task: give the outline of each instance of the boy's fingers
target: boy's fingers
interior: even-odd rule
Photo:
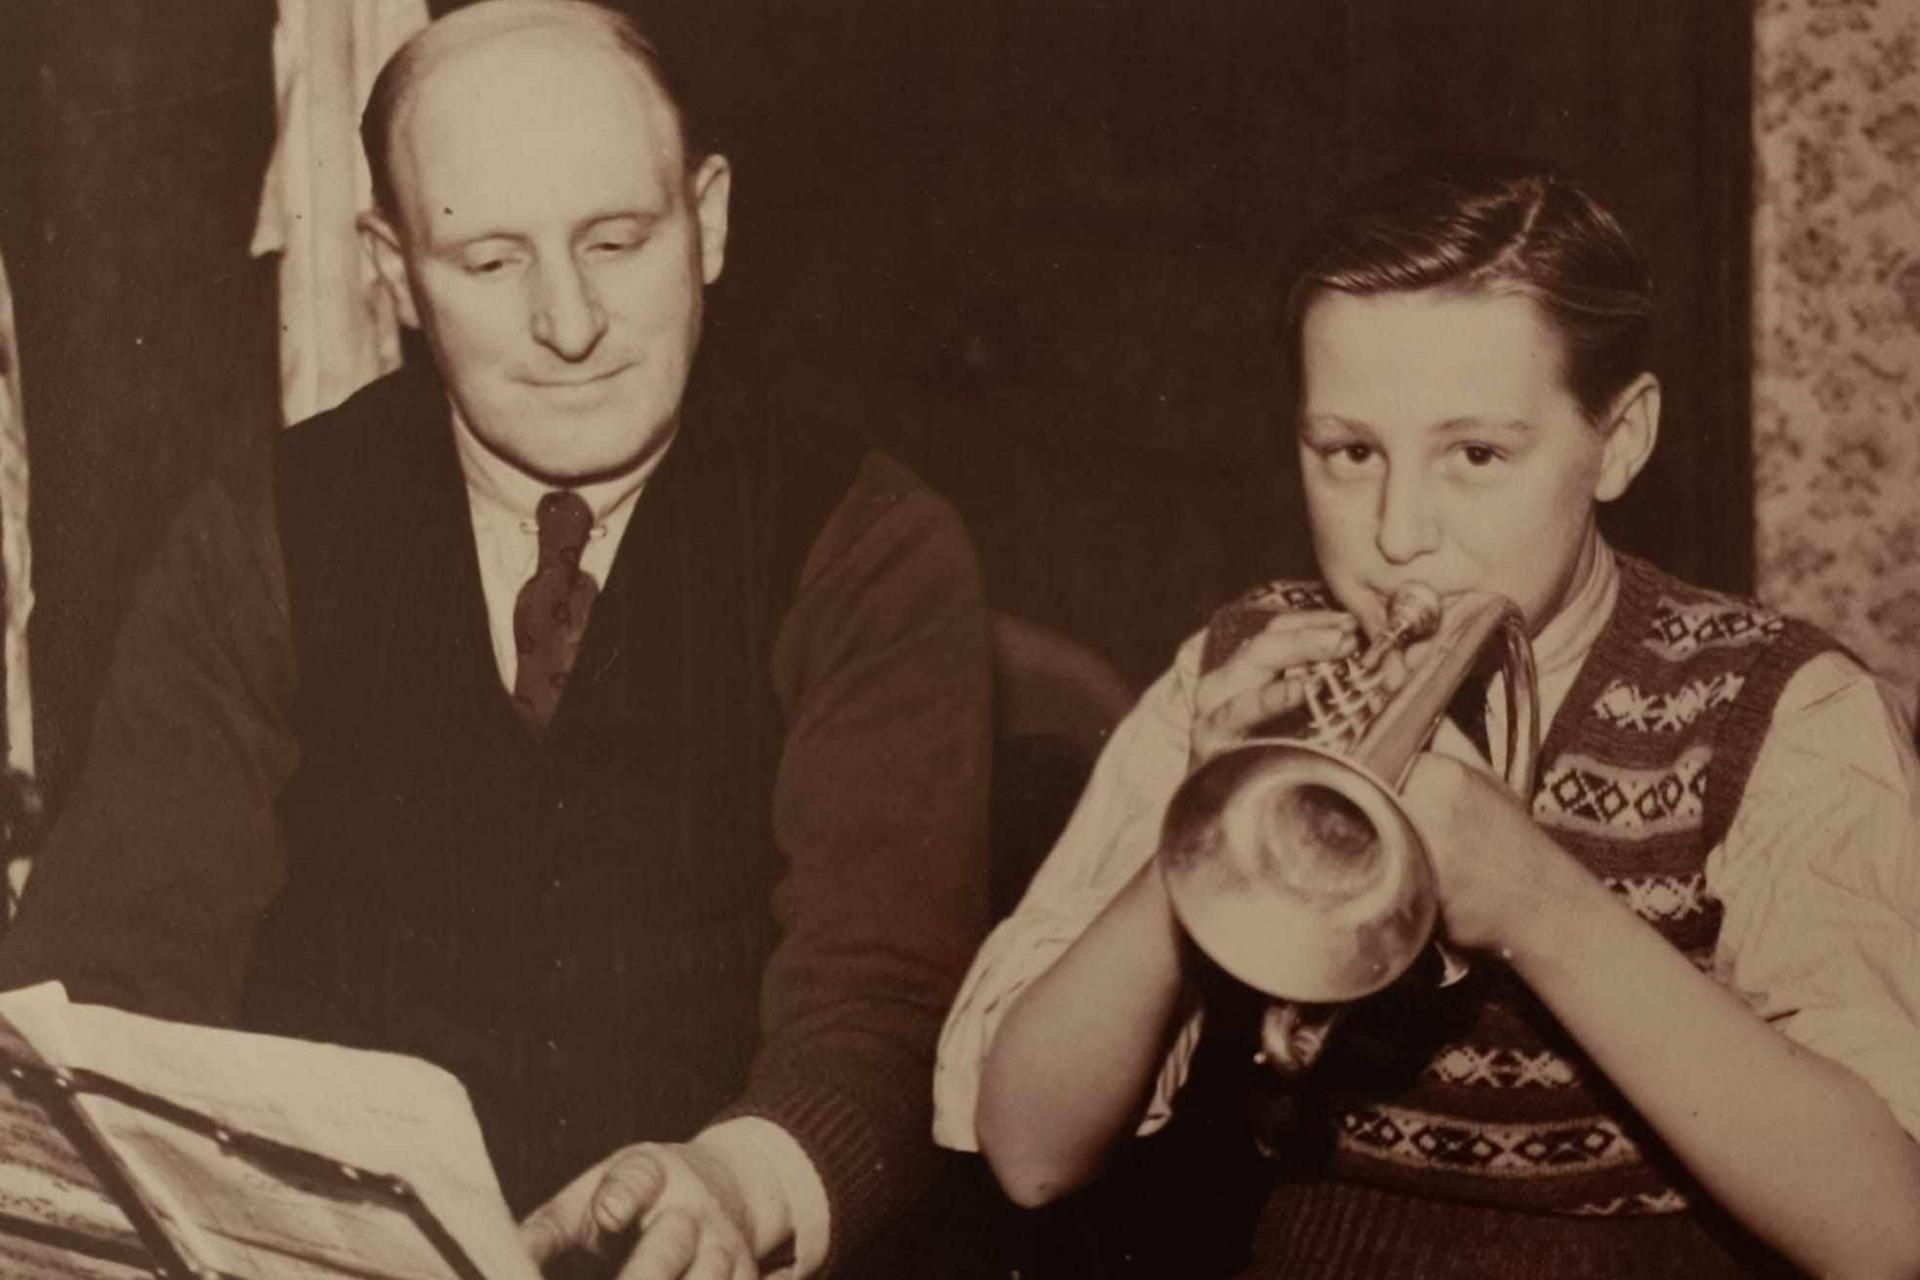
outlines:
[[[1338,610],[1301,610],[1276,614],[1261,627],[1263,632],[1282,632],[1290,629],[1324,627],[1328,626],[1357,629],[1358,621],[1353,614]]]
[[[1301,703],[1304,691],[1304,681],[1298,677],[1285,677],[1244,693],[1223,707],[1218,723],[1223,727],[1241,730],[1251,729],[1259,723],[1292,709]]]
[[[1248,691],[1200,718],[1195,724],[1194,747],[1196,759],[1204,759],[1246,738],[1248,732],[1264,722],[1298,707],[1303,699],[1303,682],[1297,677],[1287,677]]]
[[[1324,626],[1295,631],[1264,632],[1252,639],[1226,663],[1202,679],[1195,695],[1197,709],[1205,714],[1246,693],[1273,682],[1279,674],[1296,667],[1343,657],[1357,648],[1356,633],[1350,629]]]

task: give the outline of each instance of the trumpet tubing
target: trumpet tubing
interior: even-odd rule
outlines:
[[[1361,654],[1305,671],[1303,736],[1258,738],[1221,752],[1192,772],[1170,800],[1158,855],[1174,910],[1196,945],[1231,975],[1277,999],[1338,1004],[1378,991],[1406,971],[1432,938],[1438,913],[1437,882],[1422,839],[1399,802],[1398,791],[1461,685],[1484,668],[1483,657],[1496,646],[1507,697],[1506,781],[1523,796],[1530,793],[1539,735],[1537,687],[1523,619],[1511,601],[1494,593],[1468,592],[1442,602],[1426,587],[1410,587],[1395,595],[1387,624]],[[1387,689],[1388,657],[1420,641],[1432,646],[1396,688]]]

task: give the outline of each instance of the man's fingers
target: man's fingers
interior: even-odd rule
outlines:
[[[663,1212],[645,1228],[626,1264],[619,1273],[619,1280],[682,1280],[695,1258],[701,1235],[700,1229],[692,1216],[682,1211],[670,1209]]]
[[[590,1228],[589,1208],[593,1193],[600,1180],[600,1168],[594,1168],[583,1173],[522,1221],[519,1228],[521,1243],[538,1265],[543,1265],[557,1255],[573,1247],[587,1245]]]
[[[735,1264],[738,1251],[718,1233],[709,1230],[702,1236],[691,1265],[685,1272],[685,1280],[730,1280],[736,1272]]]
[[[665,1184],[665,1172],[657,1159],[643,1148],[623,1152],[578,1176],[545,1204],[527,1216],[519,1226],[521,1243],[536,1263],[543,1266],[558,1255],[574,1249],[597,1250],[604,1239],[625,1233],[639,1221]]]
[[[520,1242],[537,1266],[544,1267],[548,1262],[566,1249],[571,1243],[568,1233],[554,1217],[550,1208],[544,1206],[524,1219],[519,1226]]]
[[[622,1152],[608,1165],[593,1194],[590,1213],[592,1225],[600,1233],[610,1235],[620,1233],[636,1223],[659,1195],[665,1184],[666,1175],[658,1159],[645,1149]]]

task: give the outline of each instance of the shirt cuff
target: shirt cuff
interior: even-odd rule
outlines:
[[[831,1228],[829,1203],[823,1179],[795,1138],[776,1123],[758,1116],[737,1116],[707,1127],[694,1140],[722,1155],[740,1178],[741,1188],[756,1221],[783,1225],[791,1232],[791,1263],[764,1273],[764,1280],[804,1280],[818,1272],[827,1255]],[[772,1255],[784,1253],[782,1239],[754,1242]]]

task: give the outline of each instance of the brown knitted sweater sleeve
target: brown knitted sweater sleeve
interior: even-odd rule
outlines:
[[[209,482],[186,502],[130,600],[93,723],[87,762],[36,862],[19,917],[0,946],[0,990],[40,980],[62,980],[72,997],[181,1021],[232,1022],[246,959],[260,914],[278,891],[283,873],[272,805],[298,759],[286,716],[293,663],[284,582],[269,506]]]
[[[787,712],[788,732],[774,795],[774,832],[788,869],[774,902],[784,935],[763,979],[762,1042],[746,1096],[732,1113],[764,1115],[792,1134],[823,1176],[831,1215],[830,1270],[924,1187],[935,1159],[930,1135],[932,1055],[945,1011],[986,925],[986,809],[991,727],[990,621],[971,544],[953,511],[895,462],[871,453],[805,562],[800,589],[774,647],[775,683]]]

